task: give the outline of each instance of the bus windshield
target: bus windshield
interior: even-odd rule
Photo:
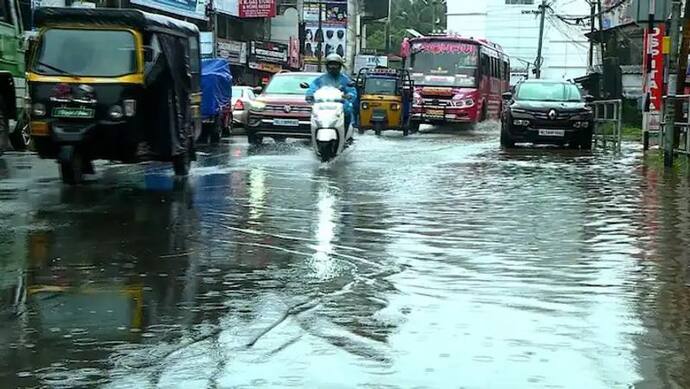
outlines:
[[[136,52],[134,35],[130,31],[120,30],[92,30],[86,31],[78,29],[48,29],[42,36],[38,53],[32,67],[34,72],[46,75],[65,75],[103,77],[113,77],[136,73]]]
[[[459,42],[427,42],[414,44],[410,64],[412,76],[416,84],[423,85],[469,87],[475,87],[477,82],[478,56],[478,47],[472,44]]]

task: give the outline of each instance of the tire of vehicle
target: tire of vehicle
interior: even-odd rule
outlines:
[[[336,152],[337,144],[336,142],[323,142],[318,144],[319,155],[321,162],[327,162],[331,160],[335,157]]]
[[[365,130],[361,128],[358,129],[358,134],[362,135],[363,134],[365,133]]]
[[[83,180],[83,178],[85,163],[83,155],[79,150],[75,150],[69,160],[61,161],[59,162],[60,166],[60,173],[62,181],[64,184],[72,186],[80,184]]]
[[[227,137],[231,136],[233,128],[233,120],[229,117],[227,117],[223,126],[222,133],[222,137]]]
[[[223,119],[219,116],[217,116],[214,121],[214,122],[210,128],[209,141],[210,144],[216,145],[220,143],[222,137],[223,127]]]
[[[411,133],[415,133],[419,132],[421,124],[420,122],[410,122],[410,131]]]
[[[247,133],[248,143],[253,146],[258,146],[262,144],[263,142],[263,137],[252,132],[247,131]]]
[[[282,136],[274,136],[273,139],[275,143],[285,143],[286,141],[286,137]]]
[[[506,130],[504,125],[501,126],[500,139],[500,143],[502,147],[508,149],[513,148],[515,147],[515,143],[508,132]]]
[[[10,142],[15,151],[24,151],[31,147],[30,123],[28,118],[23,115],[18,121],[14,131],[11,132],[9,136]]]
[[[175,176],[183,177],[188,175],[190,170],[192,157],[191,154],[191,145],[187,151],[181,154],[174,156],[172,160],[172,163]]]
[[[488,110],[486,102],[484,101],[482,105],[482,108],[479,121],[482,122],[486,121],[488,118]]]
[[[580,139],[579,141],[579,145],[582,150],[591,150],[592,148],[593,137],[593,133],[590,131],[587,132],[582,134]]]
[[[4,150],[2,149],[9,147],[8,143],[7,145],[8,137],[12,134],[9,134],[9,123],[8,118],[6,114],[5,105],[3,100],[0,96],[0,155]],[[9,140],[11,144],[11,139],[9,139]]]
[[[403,131],[403,136],[406,137],[410,134],[410,130],[408,128],[404,128]]]

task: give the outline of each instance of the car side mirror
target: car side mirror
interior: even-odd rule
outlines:
[[[300,88],[304,89],[308,89],[309,88],[309,84],[305,82],[301,82],[303,83],[300,83]]]
[[[257,87],[252,88],[253,92],[257,94],[260,94],[263,90],[264,89],[260,86],[255,86]]]
[[[506,92],[502,94],[503,101],[504,100],[511,100],[513,96],[514,95],[510,92]]]
[[[585,95],[584,97],[584,101],[587,103],[591,103],[595,101],[594,96],[590,95]]]

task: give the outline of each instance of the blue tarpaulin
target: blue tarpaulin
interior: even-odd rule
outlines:
[[[229,64],[225,59],[208,59],[202,61],[202,74],[201,78],[202,96],[201,111],[204,118],[213,116],[219,113],[223,107],[230,104],[232,95],[232,77]]]

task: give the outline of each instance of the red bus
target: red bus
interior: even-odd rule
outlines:
[[[476,123],[492,118],[499,119],[502,103],[502,94],[510,89],[510,65],[509,58],[498,45],[482,39],[476,39],[447,34],[439,35],[434,34],[404,41],[402,53],[415,85],[414,100],[412,114],[413,125],[417,126],[422,123],[439,124],[464,123]]]

